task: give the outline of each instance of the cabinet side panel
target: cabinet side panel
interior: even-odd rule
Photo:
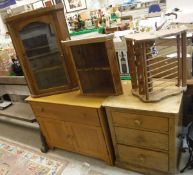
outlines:
[[[107,107],[105,107],[106,112],[107,116],[108,123],[110,130],[111,137],[113,144],[113,150],[115,153],[115,158],[114,158],[115,160],[119,159],[119,157],[117,143],[115,132],[115,130],[112,118],[112,113],[111,115],[112,111],[111,108]]]
[[[120,77],[120,75],[118,61],[116,57],[116,55],[114,47],[113,40],[107,40],[105,43],[107,51],[107,54],[111,70],[112,77],[114,84],[115,91],[116,95],[122,94],[123,93]]]
[[[99,119],[100,120],[103,133],[106,145],[107,151],[107,160],[110,165],[113,165],[115,157],[114,154],[113,145],[110,132],[109,127],[108,121],[107,120],[107,116],[104,108],[100,109],[98,109]]]

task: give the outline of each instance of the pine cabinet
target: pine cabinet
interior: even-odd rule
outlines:
[[[108,126],[106,117],[105,113],[101,107],[102,103],[105,99],[105,97],[93,97],[80,95],[80,91],[72,91],[74,92],[63,93],[49,96],[45,97],[35,98],[29,97],[27,100],[30,104],[35,114],[37,120],[40,126],[43,136],[44,136],[49,148],[53,148],[55,147],[89,156],[100,159],[105,161],[109,164],[112,164],[112,146],[108,130]]]
[[[64,50],[61,45],[60,41],[65,40],[70,38],[69,35],[63,10],[63,6],[59,5],[43,8],[13,16],[6,19],[6,23],[15,48],[18,57],[21,64],[32,96],[35,97],[43,96],[57,93],[72,89],[77,87],[77,81],[70,57],[66,57]]]

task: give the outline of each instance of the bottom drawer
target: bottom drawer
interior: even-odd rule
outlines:
[[[147,168],[155,170],[163,171],[164,172],[168,172],[168,155],[165,153],[158,152],[132,147],[122,145],[118,145],[118,156],[120,161],[135,165],[141,166]]]

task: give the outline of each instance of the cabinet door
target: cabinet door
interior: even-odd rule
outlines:
[[[56,35],[56,30],[53,21],[49,16],[45,16],[40,18],[36,18],[36,20],[28,21],[19,25],[18,30],[18,38],[20,38],[20,43],[22,52],[23,52],[21,57],[22,59],[24,72],[27,74],[27,78],[31,80],[30,84],[34,90],[40,93],[48,91],[58,90],[67,86],[68,86],[69,82],[64,61],[61,56],[61,50]]]
[[[39,122],[43,131],[47,141],[54,147],[55,146],[57,147],[66,149],[72,151],[74,150],[74,145],[72,132],[70,124],[60,121],[53,120],[49,119],[40,119]]]
[[[73,131],[76,148],[80,153],[92,156],[99,158],[106,159],[107,155],[107,152],[103,134],[102,131],[103,130],[99,127],[95,127],[83,125],[76,124],[72,123],[71,126]]]

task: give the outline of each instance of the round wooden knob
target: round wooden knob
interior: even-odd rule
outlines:
[[[87,117],[87,114],[85,113],[82,114],[84,115],[82,116]]]
[[[141,121],[139,120],[134,120],[134,124],[138,126],[142,125],[141,124]]]
[[[142,155],[140,155],[139,158],[140,161],[143,162],[145,161],[145,157]]]
[[[39,111],[44,112],[45,111],[44,108],[40,108],[42,109]]]
[[[67,134],[66,137],[67,138],[71,138],[71,135]]]

